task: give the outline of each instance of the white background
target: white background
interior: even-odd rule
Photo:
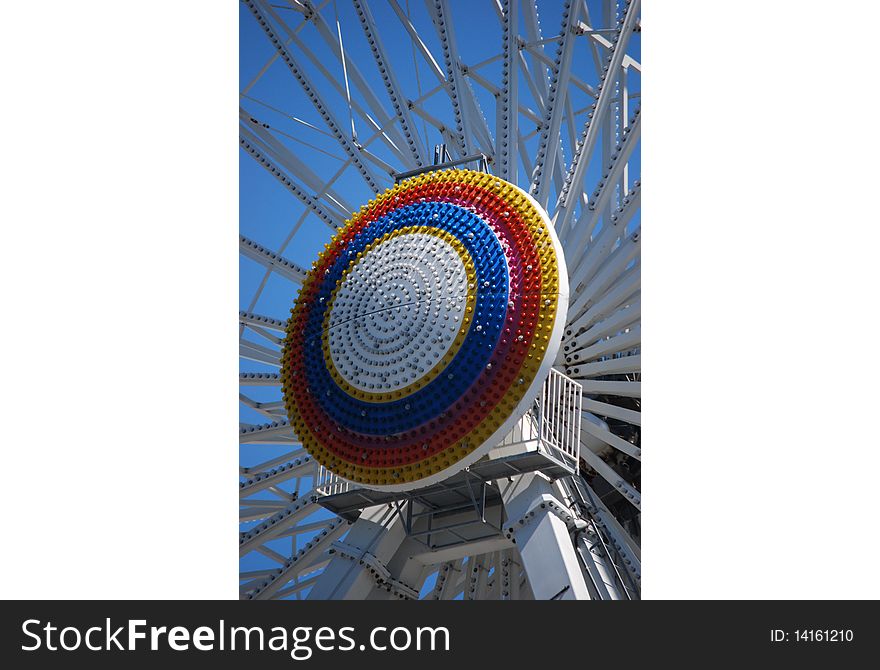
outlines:
[[[0,14],[0,63],[5,101],[2,110],[2,412],[3,598],[237,598],[236,470],[237,466],[237,2],[81,3],[46,1],[4,4]],[[645,598],[880,598],[876,540],[878,441],[873,421],[877,400],[878,217],[874,204],[878,137],[873,79],[879,6],[866,1],[835,10],[832,2],[651,2],[643,10],[644,111],[643,156],[645,345],[644,592]]]

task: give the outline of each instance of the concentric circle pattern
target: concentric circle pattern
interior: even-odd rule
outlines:
[[[346,222],[313,265],[292,310],[282,356],[282,382],[287,413],[303,446],[323,465],[345,479],[376,489],[403,490],[442,480],[478,459],[503,437],[535,398],[559,348],[568,296],[567,276],[561,249],[545,213],[526,192],[491,175],[465,170],[444,170],[414,177],[381,194]]]

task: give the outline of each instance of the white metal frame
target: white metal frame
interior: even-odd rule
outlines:
[[[280,401],[279,352],[286,315],[261,312],[261,296],[272,275],[290,283],[292,300],[307,270],[284,255],[305,228],[317,226],[329,236],[361,203],[341,186],[350,174],[374,192],[393,184],[394,174],[427,167],[434,143],[446,143],[453,160],[484,153],[491,172],[525,188],[548,213],[568,265],[568,314],[560,312],[562,346],[552,369],[541,371],[547,381],[532,418],[538,420],[536,442],[552,443],[586,468],[580,487],[551,481],[553,497],[587,525],[568,528],[591,598],[638,597],[638,519],[642,498],[625,467],[640,463],[640,227],[637,219],[641,198],[636,146],[640,136],[639,63],[629,47],[640,30],[638,0],[503,0],[487,0],[497,17],[495,56],[474,60],[459,35],[469,7],[443,0],[355,0],[347,17],[328,0],[244,0],[245,20],[255,21],[275,53],[241,90],[241,148],[291,195],[297,211],[284,242],[270,248],[261,234],[241,234],[240,247],[244,262],[260,264],[264,279],[240,311],[242,405],[265,419],[240,426],[241,450],[254,454],[240,470],[242,555],[259,557],[260,567],[242,569],[242,597],[301,598],[312,591],[329,562],[329,547],[351,527],[322,513],[318,496],[346,491],[349,485],[323,470],[303,452]],[[423,557],[424,570],[391,566],[389,579],[436,579],[428,598],[535,598],[519,546],[478,545],[470,554]],[[308,122],[273,101],[261,82],[271,68],[282,68],[320,124]],[[388,48],[398,40],[410,46],[413,63],[392,59]],[[250,388],[278,389],[276,400],[258,402]],[[400,74],[417,63],[417,92]],[[311,157],[321,155],[339,166],[325,173]],[[551,9],[562,17],[556,26],[541,17]],[[255,456],[267,444],[279,451],[275,457]],[[581,385],[577,401],[562,400],[571,396],[572,381]],[[505,435],[526,425],[521,422],[505,427]],[[369,73],[378,73],[380,85],[373,85]],[[558,398],[547,385],[560,384]]]

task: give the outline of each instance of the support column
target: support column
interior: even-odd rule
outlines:
[[[574,521],[567,509],[555,496],[551,483],[542,475],[534,473],[499,482],[507,514],[505,530],[513,539],[518,547],[531,588],[536,600],[589,600],[589,595],[565,518],[569,516]]]
[[[376,582],[374,574],[376,565],[386,564],[395,553],[406,538],[405,529],[394,509],[385,504],[365,509],[344,538],[333,546],[333,557],[308,595],[309,600],[362,600],[374,593]]]
[[[431,569],[413,557],[425,547],[412,538],[407,537],[399,546],[396,552],[387,562],[387,571],[390,578],[387,582],[377,586],[368,598],[374,600],[397,599],[401,593],[407,593],[411,592],[418,593]]]

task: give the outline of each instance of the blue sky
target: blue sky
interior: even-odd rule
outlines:
[[[242,233],[277,251],[304,209],[279,183],[242,150],[240,154],[240,225]],[[500,48],[501,27],[489,0],[452,3],[458,42],[464,62],[475,64],[496,54]],[[370,4],[377,23],[384,31],[381,35],[406,97],[417,98],[419,85],[423,93],[438,83],[419,55],[419,82],[416,79],[411,45],[387,1],[374,1]],[[283,62],[277,60],[247,95],[324,129],[325,125]],[[387,95],[350,2],[337,2],[346,50],[356,57],[360,71],[382,102],[387,105]],[[240,9],[240,84],[243,89],[275,52],[244,4]],[[334,139],[300,124],[247,98],[241,104],[260,121],[338,157],[344,155]],[[307,268],[330,236],[330,230],[310,215],[296,237],[296,244],[285,251],[285,256]],[[291,284],[278,276],[271,276],[255,311],[285,318],[291,304]],[[281,141],[305,158],[318,175],[334,174],[342,161],[280,135]],[[294,48],[301,64],[333,107],[342,126],[349,127],[344,98],[323,82],[315,67]],[[342,78],[341,67],[312,25],[299,34],[328,70]],[[357,173],[350,169],[336,184],[355,208],[373,196]],[[261,267],[249,259],[241,259],[240,304],[247,306],[264,273]],[[437,59],[441,52],[422,1],[410,0],[412,19]],[[560,2],[539,2],[539,15],[544,37],[558,33],[560,22]],[[588,83],[595,83],[592,61],[586,46],[578,43],[574,71]],[[472,86],[489,125],[494,130],[494,97],[479,85]],[[437,94],[427,107],[438,118],[452,121],[447,97]],[[571,93],[576,110],[590,104],[584,92],[576,90]],[[298,12],[278,10],[293,28],[303,20]],[[500,63],[493,63],[482,71],[490,81],[499,79]],[[376,142],[369,148],[394,165],[390,152]],[[430,146],[440,141],[439,132],[427,125]],[[361,140],[369,136],[365,122],[355,119]],[[332,1],[322,13],[334,30]],[[589,193],[598,176],[598,164],[589,171],[596,176],[587,179]],[[591,4],[590,18],[598,23],[602,12]],[[533,124],[520,116],[520,129],[525,134]],[[638,57],[638,35],[634,36],[631,52]],[[527,86],[520,82],[521,99],[528,99]],[[548,56],[554,56],[555,44],[545,46]],[[636,75],[630,77],[633,88],[639,88]],[[580,115],[575,126],[579,130],[583,121]],[[564,140],[566,156],[570,156],[570,148]],[[420,134],[424,134],[424,124],[418,123]],[[399,0],[400,6],[406,9],[406,0]],[[521,169],[520,184],[525,181]]]
[[[327,127],[284,63],[278,58],[240,102],[252,116],[278,130],[276,136],[322,177],[330,177],[341,167],[343,153],[336,141],[321,131]],[[306,208],[242,149],[240,153],[240,233],[278,252]],[[414,66],[412,45],[387,0],[371,0],[370,7],[381,31],[380,35],[406,98],[413,99],[437,86],[437,80],[418,53]],[[501,48],[501,28],[490,0],[451,2],[457,41],[465,64],[474,65],[497,54]],[[345,48],[354,58],[361,74],[386,108],[390,109],[386,91],[351,3],[336,0]],[[244,89],[274,54],[274,49],[245,5],[240,4],[240,91]],[[309,214],[283,255],[307,269],[332,234],[329,228]],[[253,311],[286,320],[299,287],[272,273]],[[295,45],[291,47],[299,63],[331,106],[342,129],[350,128],[346,100]],[[442,53],[423,2],[419,0],[398,0],[442,67]],[[343,82],[341,66],[314,26],[309,24],[298,36],[327,70]],[[246,310],[266,272],[262,266],[241,256],[240,267],[240,306]],[[349,169],[335,185],[355,209],[374,196],[356,171]],[[575,47],[573,72],[590,85],[597,83],[592,59],[585,37]],[[538,3],[543,38],[558,34],[561,18],[561,3],[554,0]],[[289,450],[289,446],[243,446],[241,464],[255,464]],[[472,86],[490,129],[494,134],[495,98],[479,85]],[[453,126],[448,97],[439,92],[425,105],[428,112]],[[258,401],[278,400],[278,387],[243,387],[246,394]],[[275,566],[271,560],[253,553],[242,560],[242,570]],[[423,142],[426,132],[430,148],[442,139],[432,126],[417,122]],[[585,108],[591,101],[584,92],[574,89],[569,93],[575,110]],[[302,15],[292,10],[277,9],[292,29],[301,24]],[[376,142],[368,148],[388,163],[398,165],[387,148]],[[266,417],[242,406],[241,422],[266,423]],[[500,80],[500,60],[479,71],[492,82]],[[601,167],[595,159],[588,170],[587,193],[592,192]],[[249,361],[242,361],[242,370],[273,372],[277,369]],[[332,0],[321,12],[335,34],[334,4]],[[372,135],[363,119],[354,119],[361,142]],[[597,3],[589,2],[592,23],[601,24],[602,14]],[[534,109],[525,81],[520,78],[521,101]],[[520,133],[534,131],[534,123],[520,115]],[[639,35],[634,35],[628,53],[639,59]],[[633,72],[630,78],[631,90],[639,90],[639,76]],[[585,114],[576,114],[575,129],[580,132]],[[552,60],[557,45],[547,44],[544,51]],[[290,539],[277,541],[279,551],[290,548]],[[639,171],[638,151],[630,163],[632,171]],[[570,141],[563,139],[566,161],[571,155]],[[536,152],[536,138],[526,144],[532,157]],[[291,119],[292,115],[322,130],[315,130]],[[352,83],[352,98],[364,102]],[[527,182],[520,165],[520,186]],[[298,539],[301,544],[310,538],[306,535]],[[381,186],[392,186],[390,178]]]

